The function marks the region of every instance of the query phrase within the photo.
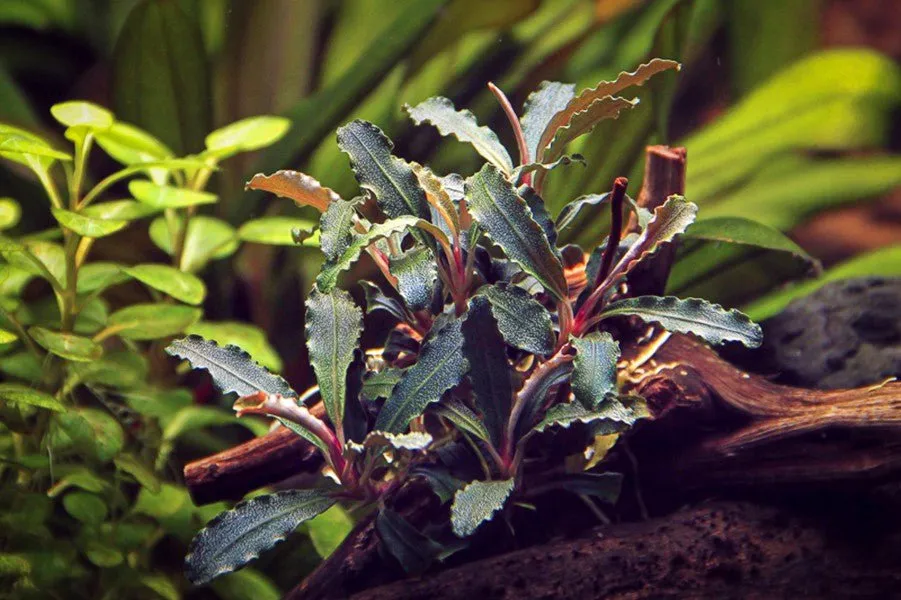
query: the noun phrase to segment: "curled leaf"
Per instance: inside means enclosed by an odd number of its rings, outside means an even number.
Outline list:
[[[315,179],[305,174],[290,170],[279,170],[271,175],[257,174],[245,185],[245,189],[258,190],[269,192],[281,197],[290,198],[300,206],[311,206],[322,212],[326,211],[330,203],[340,200],[339,196],[329,188],[323,186]]]

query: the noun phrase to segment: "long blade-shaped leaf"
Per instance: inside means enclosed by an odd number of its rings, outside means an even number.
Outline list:
[[[282,540],[302,523],[322,513],[334,504],[335,500],[319,490],[290,490],[256,497],[239,504],[233,509],[223,513],[214,519],[194,538],[186,558],[186,573],[189,580],[196,585],[203,585],[218,576],[239,568]]]
[[[297,396],[285,380],[254,362],[249,354],[236,346],[230,345],[222,347],[199,336],[193,335],[174,341],[165,349],[168,354],[189,361],[194,368],[207,370],[222,393],[226,394],[233,392],[242,397],[252,395],[259,391],[293,397]]]
[[[614,396],[608,396],[596,408],[588,409],[577,403],[558,404],[549,409],[544,419],[536,425],[533,431],[542,432],[554,427],[567,428],[576,423],[580,423],[590,426],[594,435],[607,435],[624,431],[630,428],[637,420],[647,417],[648,413],[644,402],[636,398],[627,398],[621,399]]]
[[[246,189],[261,190],[291,199],[300,206],[311,206],[324,213],[331,203],[341,199],[333,190],[323,186],[315,179],[305,174],[290,170],[279,170],[271,175],[257,174],[245,185]]]
[[[526,292],[520,288],[503,284],[482,286],[477,294],[483,295],[489,300],[492,314],[497,322],[497,327],[507,344],[537,355],[547,355],[554,349],[555,339],[550,313]]]
[[[459,537],[466,537],[474,533],[479,526],[492,518],[497,511],[503,508],[514,487],[514,479],[493,481],[475,481],[469,484],[455,494],[454,501],[451,507],[451,522],[454,533]]]
[[[314,289],[306,303],[306,325],[305,329],[311,365],[316,375],[324,405],[335,429],[339,434],[339,438],[343,440],[343,430],[344,412],[347,390],[347,371],[354,357],[354,352],[358,345],[362,329],[363,315],[348,293],[338,288],[326,294]]]
[[[417,363],[406,370],[402,379],[394,388],[391,395],[380,412],[376,421],[375,429],[398,434],[405,429],[410,420],[420,415],[428,405],[441,399],[442,395],[461,381],[467,370],[467,362],[463,354],[463,337],[460,319],[449,323],[430,336],[424,343]]]
[[[419,573],[425,570],[443,551],[442,545],[425,535],[417,528],[408,523],[405,519],[392,510],[386,508],[378,513],[376,520],[376,528],[383,542],[388,550],[398,561],[407,573]]]
[[[712,344],[718,344],[728,341],[737,341],[749,347],[758,347],[762,342],[763,335],[760,326],[751,321],[746,315],[735,309],[727,310],[720,306],[698,299],[681,299],[673,297],[644,296],[635,298],[629,298],[610,304],[601,314],[602,318],[625,315],[634,315],[646,321],[658,323],[669,331],[695,334]]]
[[[390,153],[394,145],[381,130],[370,122],[355,120],[338,129],[337,138],[340,149],[350,157],[351,166],[361,187],[371,192],[375,197],[379,206],[388,217],[393,218],[408,215],[428,219],[429,215],[428,205],[424,193],[410,165]]]
[[[615,392],[617,375],[616,366],[620,356],[620,349],[618,344],[608,332],[600,332],[573,339],[572,343],[577,352],[573,362],[572,389],[576,398],[584,407],[589,408],[598,406],[608,393]]]
[[[462,329],[465,342],[464,353],[470,365],[469,375],[475,397],[476,407],[481,413],[493,444],[497,447],[501,444],[505,424],[510,412],[513,390],[510,374],[511,368],[506,356],[506,347],[500,333],[488,299],[482,296],[476,296],[471,301]]]
[[[467,110],[456,110],[451,100],[444,97],[432,97],[414,107],[405,104],[405,109],[416,124],[420,125],[425,122],[432,123],[444,137],[452,135],[462,142],[467,142],[473,145],[479,154],[503,172],[508,175],[512,172],[513,164],[508,152],[500,142],[496,135],[490,128],[478,125],[475,115]]]
[[[458,209],[452,198],[450,189],[456,181],[450,176],[443,178],[436,176],[431,170],[416,163],[410,163],[426,195],[426,199],[433,209],[437,212],[452,234],[457,234],[460,229]],[[447,182],[452,184],[448,187]]]
[[[320,218],[320,247],[328,260],[333,260],[340,256],[350,245],[352,238],[352,229],[356,211],[355,206],[363,197],[349,201],[338,200],[331,202]]]
[[[534,160],[538,154],[538,145],[542,134],[553,117],[565,108],[575,95],[575,84],[545,81],[540,84],[538,89],[529,95],[524,105],[521,123],[530,159]]]
[[[545,150],[557,134],[559,129],[568,125],[576,114],[587,110],[597,100],[620,93],[624,89],[638,85],[643,85],[649,78],[658,73],[670,69],[679,68],[679,63],[670,60],[654,59],[648,63],[641,65],[636,71],[629,73],[623,72],[612,82],[601,82],[595,87],[583,91],[569,102],[564,109],[555,114],[548,123],[539,139],[535,160],[543,161]]]
[[[530,210],[503,174],[490,164],[485,164],[482,169],[467,181],[466,190],[469,211],[479,224],[513,261],[542,284],[548,291],[559,299],[566,299],[567,287],[561,263],[554,254],[543,231],[533,218]]]

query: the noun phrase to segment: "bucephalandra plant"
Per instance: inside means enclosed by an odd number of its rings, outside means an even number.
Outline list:
[[[541,443],[551,431],[570,428],[585,450],[596,436],[620,434],[648,415],[643,399],[620,393],[617,382],[618,343],[608,325],[614,317],[633,316],[676,332],[692,333],[714,344],[734,340],[754,347],[761,342],[761,329],[744,315],[700,300],[650,296],[629,297],[627,282],[634,269],[684,232],[695,219],[697,207],[675,195],[650,214],[626,196],[627,180],[618,178],[609,194],[576,199],[553,221],[540,197],[547,172],[573,160],[562,153],[567,143],[638,102],[618,95],[678,63],[656,60],[576,95],[573,86],[546,82],[528,98],[521,119],[495,87],[518,141],[518,165],[491,130],[478,124],[470,111],[457,111],[447,98],[433,98],[407,110],[413,119],[470,143],[488,161],[473,176],[443,175],[392,155],[392,142],[373,124],[356,120],[341,127],[336,134],[364,193],[346,201],[305,175],[288,171],[255,176],[247,186],[276,193],[321,210],[320,241],[326,260],[306,303],[307,347],[318,384],[301,398],[283,381],[234,347],[223,347],[195,336],[172,342],[167,351],[208,372],[223,392],[237,393],[237,414],[267,414],[320,448],[328,469],[319,487],[257,496],[224,513],[196,537],[186,561],[189,579],[200,584],[243,565],[306,521],[339,501],[380,507],[376,527],[385,545],[408,570],[419,569],[447,552],[497,514],[555,488],[610,502],[618,498],[620,475],[585,471],[589,460],[582,451],[564,465],[552,462]],[[389,495],[413,477],[425,478],[450,509],[450,526],[420,533],[384,504]],[[348,292],[338,287],[339,276],[366,252],[385,278],[382,283],[363,281],[367,312],[380,312],[397,321],[383,348],[363,353],[359,345],[365,317]],[[557,247],[557,233],[571,223],[578,212],[608,202],[614,216],[610,236],[596,248]],[[573,254],[587,261],[585,282],[568,281],[565,266]],[[624,236],[623,213],[627,209],[634,222],[634,232]],[[365,218],[360,208],[374,203],[379,217]],[[317,397],[325,407],[323,419],[309,409]]]

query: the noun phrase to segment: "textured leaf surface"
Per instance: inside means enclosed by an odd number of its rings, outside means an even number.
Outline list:
[[[380,399],[387,399],[391,394],[395,386],[399,383],[403,376],[403,370],[394,368],[386,368],[381,371],[371,374],[363,380],[362,394],[367,400],[374,401]]]
[[[58,222],[66,228],[82,236],[92,238],[100,238],[114,233],[120,230],[126,226],[128,222],[124,220],[104,219],[95,218],[87,216],[74,212],[54,207],[50,210]]]
[[[547,210],[544,200],[533,187],[526,185],[522,185],[518,188],[517,193],[526,203],[531,213],[533,219],[539,224],[547,239],[552,251],[557,258],[562,261],[560,253],[556,246],[558,235],[554,221],[550,216]]]
[[[507,256],[538,281],[552,294],[560,299],[566,298],[567,287],[561,263],[554,254],[542,229],[533,218],[530,210],[501,172],[491,165],[486,163],[480,171],[468,180],[466,186],[469,211],[496,244],[503,249]]]
[[[413,311],[419,311],[425,309],[431,304],[438,276],[436,261],[428,247],[420,246],[410,249],[399,256],[390,258],[390,271],[397,279],[397,288],[408,308]]]
[[[530,159],[534,160],[538,155],[538,147],[541,136],[553,117],[564,109],[575,96],[575,85],[557,82],[543,81],[536,90],[529,95],[524,105],[521,123]]]
[[[267,370],[253,361],[249,354],[236,346],[231,345],[222,347],[212,341],[205,340],[199,336],[193,335],[186,338],[174,341],[165,349],[168,354],[189,361],[194,368],[208,370],[214,382],[223,394],[235,393],[243,397],[262,391],[268,394],[278,394],[288,397],[297,397],[285,380]]]
[[[591,426],[594,435],[605,435],[622,432],[629,428],[638,420],[647,416],[647,412],[643,402],[629,400],[625,403],[615,396],[608,396],[593,409],[587,409],[579,403],[566,403],[556,405],[550,408],[542,421],[534,427],[534,431],[541,432],[553,427],[567,428],[577,422]]]
[[[612,82],[600,82],[597,86],[583,91],[567,103],[566,107],[551,118],[540,137],[535,160],[541,162],[545,155],[545,151],[560,129],[569,125],[577,114],[589,110],[592,104],[598,100],[618,94],[625,89],[633,86],[642,85],[651,77],[656,74],[669,69],[679,69],[679,63],[670,60],[654,59],[648,63],[641,65],[636,71],[629,73],[623,72]]]
[[[156,304],[135,304],[117,311],[110,316],[107,327],[123,338],[134,340],[148,340],[157,339],[180,333],[199,320],[202,314],[201,309],[183,306],[158,303]]]
[[[492,314],[492,306],[487,299],[490,295],[472,297],[462,328],[464,339],[464,352],[469,364],[469,378],[472,384],[476,407],[482,415],[485,423],[480,429],[489,431],[492,443],[497,447],[502,442],[504,426],[509,415],[513,393],[511,378],[511,368],[507,358],[505,343],[498,328],[498,320]],[[503,296],[507,290],[499,290],[498,294]],[[523,300],[518,295],[516,300]],[[547,324],[550,328],[549,316]]]
[[[69,360],[86,362],[95,360],[101,357],[103,353],[103,347],[89,338],[67,333],[56,332],[43,327],[31,327],[28,332],[35,342],[53,354]]]
[[[362,198],[353,201],[335,200],[330,203],[320,219],[321,236],[320,241],[320,247],[328,260],[334,260],[346,251],[351,242],[354,217],[356,213],[355,205]]]
[[[435,409],[435,413],[451,422],[459,431],[469,433],[477,438],[487,442],[491,437],[486,426],[475,412],[459,400],[455,399],[451,399],[438,405]],[[500,441],[495,441],[496,446]]]
[[[555,339],[550,313],[524,290],[515,286],[500,284],[483,286],[477,294],[486,296],[490,303],[492,313],[497,322],[498,329],[506,342],[510,345],[534,354],[547,355],[554,349]]]
[[[246,189],[261,190],[275,194],[280,197],[290,198],[300,206],[311,206],[324,213],[331,203],[341,199],[333,190],[323,186],[315,179],[305,174],[290,170],[279,170],[271,175],[257,174],[246,184]]]
[[[313,290],[306,303],[306,323],[305,330],[311,365],[315,373],[326,410],[336,430],[341,431],[344,417],[347,388],[347,371],[354,357],[354,352],[358,346],[362,329],[363,315],[348,293],[339,289],[334,289],[328,293],[323,293],[317,290]]]
[[[405,109],[416,124],[431,123],[444,136],[452,135],[462,142],[467,142],[473,145],[479,154],[506,174],[510,174],[513,168],[513,164],[508,152],[500,142],[496,135],[490,128],[478,125],[475,115],[467,110],[457,110],[450,99],[443,97],[432,97],[414,107],[406,105]]]
[[[460,227],[457,207],[445,182],[449,182],[451,187],[458,182],[451,176],[441,178],[435,175],[431,170],[416,163],[410,163],[416,175],[420,185],[425,193],[427,202],[440,215],[440,222],[445,224],[451,235],[459,232]]]
[[[669,331],[695,334],[711,344],[718,344],[728,341],[737,341],[749,347],[757,347],[762,343],[763,335],[761,328],[748,317],[736,309],[727,310],[720,306],[698,299],[681,299],[673,297],[644,296],[635,298],[629,298],[615,302],[606,307],[602,314],[603,318],[624,315],[634,315],[645,321],[658,323]]]
[[[427,219],[429,215],[428,206],[425,195],[410,165],[391,154],[393,144],[378,127],[366,121],[356,120],[338,129],[337,138],[340,149],[350,157],[352,168],[361,187],[373,193],[382,211],[390,218],[394,218],[406,215]]]
[[[405,429],[410,420],[420,415],[430,403],[439,401],[444,393],[459,383],[465,374],[468,366],[462,350],[463,338],[460,320],[454,320],[432,334],[424,343],[417,362],[405,371],[403,378],[394,388],[392,393],[380,412],[376,421],[375,429],[397,434]]]
[[[573,338],[572,343],[577,352],[573,362],[573,371],[571,383],[573,392],[576,398],[584,407],[589,408],[597,406],[608,394],[615,391],[617,375],[616,366],[620,356],[620,349],[618,344],[608,332],[600,332],[590,334],[580,338]]]
[[[394,233],[398,233],[414,227],[420,227],[428,224],[424,220],[408,216],[402,216],[379,224],[375,224],[365,233],[354,236],[353,240],[341,256],[326,263],[323,267],[316,279],[317,287],[324,292],[330,291],[337,283],[337,279],[341,272],[351,267],[359,258],[364,249],[371,244]]]
[[[290,490],[256,497],[239,504],[233,509],[216,517],[194,538],[186,558],[186,574],[189,580],[196,585],[204,584],[216,577],[239,568],[288,536],[297,526],[330,508],[336,501],[319,490]]]
[[[607,192],[602,194],[590,194],[582,196],[565,205],[561,210],[556,220],[556,228],[561,233],[569,228],[574,226],[579,216],[585,209],[599,206],[607,201],[611,194]],[[640,229],[644,229],[654,215],[646,209],[638,206],[634,199],[627,195],[624,198],[626,204],[636,216]]]
[[[513,432],[512,439],[520,441],[526,436],[538,418],[552,388],[566,380],[572,372],[572,359],[565,360],[550,361],[540,364],[526,379],[518,392],[515,402],[521,404],[522,410],[513,424]]]
[[[202,303],[206,294],[206,289],[202,280],[192,274],[183,272],[171,266],[151,263],[126,268],[122,270],[135,279],[180,301],[197,306]]]
[[[451,508],[451,522],[454,533],[459,537],[466,537],[474,533],[479,526],[492,518],[497,511],[502,509],[514,488],[514,479],[494,481],[474,481],[456,493]]]
[[[279,372],[282,368],[282,360],[276,351],[269,342],[265,332],[258,327],[247,323],[234,321],[200,321],[186,329],[185,333],[199,336],[207,340],[216,342],[221,346],[234,345],[249,353],[253,360],[274,372]]]
[[[430,434],[423,432],[412,432],[396,434],[375,430],[367,434],[362,443],[358,443],[348,442],[347,448],[354,452],[361,452],[366,448],[388,447],[398,450],[417,451],[426,449],[432,444],[433,438]]]

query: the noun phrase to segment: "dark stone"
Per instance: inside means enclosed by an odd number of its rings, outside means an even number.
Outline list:
[[[901,376],[901,279],[860,278],[831,283],[810,295],[792,302],[782,313],[764,322],[764,345],[755,357],[758,364],[776,373],[780,382],[805,387],[828,389],[856,387],[878,382],[893,376]]]

